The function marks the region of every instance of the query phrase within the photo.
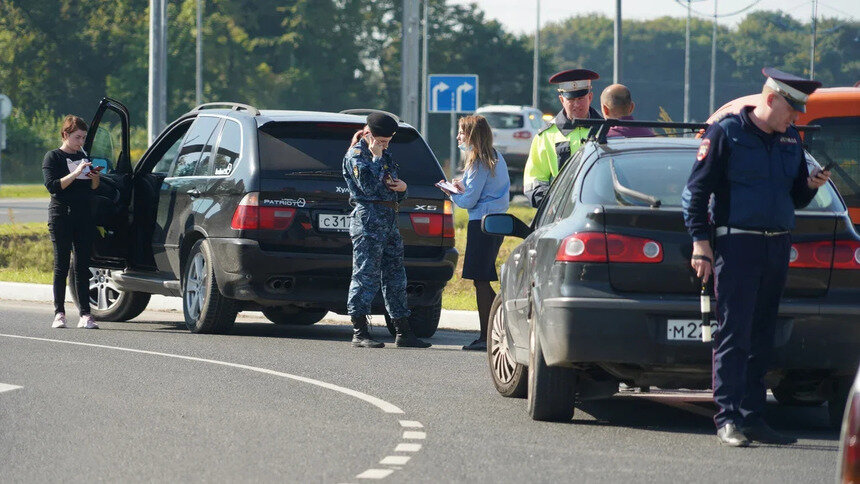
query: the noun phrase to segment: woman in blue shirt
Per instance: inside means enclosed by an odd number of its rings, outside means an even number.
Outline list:
[[[481,219],[485,214],[505,213],[509,205],[510,180],[504,157],[493,148],[492,130],[483,116],[467,116],[459,120],[458,146],[465,154],[464,174],[462,179],[454,180],[454,185],[459,189],[459,193],[449,193],[453,202],[468,211],[467,241],[461,278],[474,280],[480,323],[480,337],[462,349],[468,350],[487,351],[487,332],[490,308],[496,295],[489,282],[498,280],[495,263],[503,237],[484,234],[481,229]]]

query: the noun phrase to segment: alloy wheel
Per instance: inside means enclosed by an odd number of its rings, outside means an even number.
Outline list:
[[[112,276],[113,271],[109,269],[97,268],[89,268],[91,274],[88,285],[89,289],[89,302],[91,306],[99,310],[112,310],[117,304],[123,292],[117,285]]]
[[[491,334],[491,359],[493,371],[496,378],[499,382],[506,383],[510,382],[516,368],[516,363],[510,350],[509,346],[503,318],[504,310],[500,307],[495,313],[492,323]]]
[[[205,294],[207,286],[208,270],[206,261],[202,253],[197,253],[191,261],[188,267],[185,285],[185,291],[184,300],[188,314],[194,320],[198,319],[202,311],[205,300]]]

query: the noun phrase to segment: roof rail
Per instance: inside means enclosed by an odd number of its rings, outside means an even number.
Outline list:
[[[387,111],[369,108],[357,108],[353,109],[349,109],[343,110],[339,112],[340,114],[363,115],[367,115],[373,113],[380,113],[388,115],[392,117],[400,124],[401,120],[399,116]]]
[[[629,120],[623,120],[612,118],[606,119],[576,119],[573,126],[587,126],[593,128],[589,134],[589,138],[593,137],[601,144],[606,144],[606,138],[610,128],[617,126],[638,127],[690,130],[692,132],[705,129],[709,126],[704,123],[692,123],[670,122],[651,121]]]
[[[239,111],[242,110],[247,111],[256,116],[261,114],[259,110],[255,107],[245,104],[233,102],[213,102],[202,104],[194,108],[191,112],[197,112],[206,109],[228,108],[235,111]]]

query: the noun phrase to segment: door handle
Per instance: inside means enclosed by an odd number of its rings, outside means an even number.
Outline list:
[[[202,194],[201,193],[198,189],[194,188],[192,189],[191,189],[186,192],[190,197],[195,198],[200,196]]]

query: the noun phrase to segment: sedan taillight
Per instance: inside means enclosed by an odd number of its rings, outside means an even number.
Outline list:
[[[617,234],[605,234],[598,232],[584,232],[574,234],[564,239],[557,252],[556,261],[567,262],[602,262],[625,263],[658,263],[663,261],[663,251],[660,243],[650,239]]]
[[[529,139],[532,137],[532,133],[530,131],[523,130],[514,132],[512,136],[517,139]]]
[[[818,268],[825,269],[830,268],[832,263],[833,269],[860,269],[860,242],[849,240],[802,242],[793,244],[790,251],[789,266],[797,268]]]
[[[240,202],[235,211],[231,223],[231,228],[235,230],[253,230],[257,229],[276,230],[285,230],[289,228],[295,217],[296,209],[287,207],[259,207],[259,194],[255,192],[251,192],[246,194]]]

